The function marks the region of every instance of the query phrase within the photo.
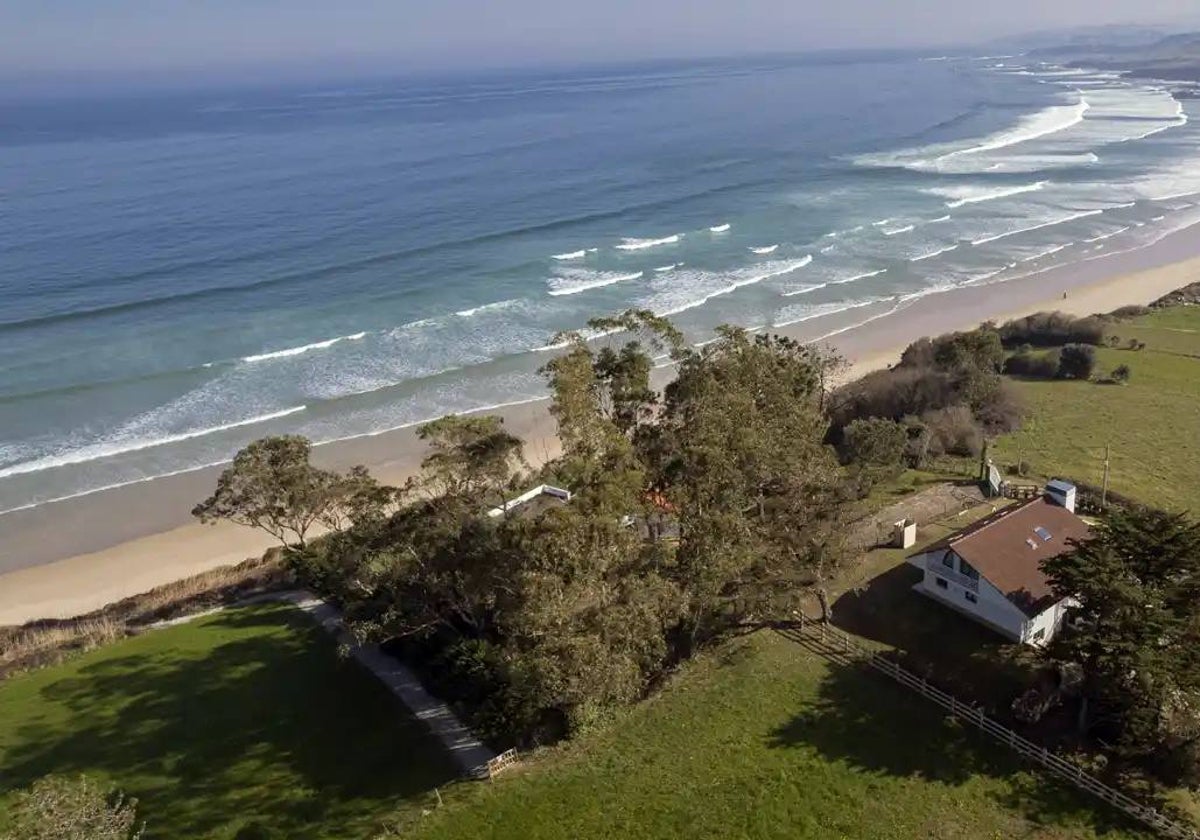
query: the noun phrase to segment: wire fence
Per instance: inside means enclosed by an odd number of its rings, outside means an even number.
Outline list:
[[[1176,840],[1200,840],[1200,833],[1139,802],[1095,778],[1077,765],[1034,743],[989,717],[979,708],[937,688],[879,652],[866,648],[840,629],[822,622],[801,617],[793,625],[780,631],[786,637],[825,657],[842,664],[866,664],[949,711],[952,716],[972,725],[1076,787],[1101,799],[1164,836]]]

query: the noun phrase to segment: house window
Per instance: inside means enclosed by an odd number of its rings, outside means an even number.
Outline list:
[[[967,601],[973,603],[977,603],[978,599],[977,595],[974,593],[967,590],[964,594]]]
[[[954,569],[954,556],[952,552],[947,551],[943,556],[942,560],[942,564],[948,568]]]
[[[965,560],[961,560],[959,568],[960,572],[967,577],[973,580],[979,580],[979,572],[975,569]]]
[[[948,584],[946,580],[938,576],[935,580],[937,587],[944,589],[948,589]]]
[[[1031,640],[1034,641],[1038,641],[1044,638],[1045,632],[1045,628],[1040,628],[1032,635]]]

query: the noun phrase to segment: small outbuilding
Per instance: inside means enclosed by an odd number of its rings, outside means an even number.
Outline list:
[[[999,512],[910,556],[907,561],[923,571],[923,578],[913,589],[993,629],[1013,641],[1041,646],[1049,642],[1061,627],[1071,598],[1056,598],[1040,565],[1044,560],[1075,550],[1071,542],[1087,539],[1090,525],[1074,514],[1075,488],[1064,482],[1054,482],[1063,487],[1048,487],[1044,495]]]
[[[504,502],[500,506],[487,510],[487,515],[492,518],[517,514],[524,516],[531,516],[536,515],[549,508],[568,503],[572,497],[572,493],[568,490],[544,484],[537,486],[514,498]]]

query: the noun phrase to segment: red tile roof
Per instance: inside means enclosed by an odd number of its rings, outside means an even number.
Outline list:
[[[1045,559],[1075,550],[1067,540],[1085,540],[1090,532],[1088,524],[1066,509],[1042,497],[1001,511],[925,549],[921,554],[949,547],[1030,617],[1036,616],[1055,602],[1048,579],[1039,566]]]

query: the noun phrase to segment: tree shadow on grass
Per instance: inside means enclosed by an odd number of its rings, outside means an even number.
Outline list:
[[[1099,834],[1119,832],[1128,837],[1133,824],[1120,813],[1047,775],[1036,771],[1005,746],[956,719],[946,716],[938,707],[864,667],[831,663],[811,705],[772,733],[769,745],[776,748],[808,748],[828,760],[843,763],[861,773],[920,780],[957,788],[978,777],[1004,780],[1003,786],[987,785],[986,795],[1034,823],[1087,827]]]
[[[1033,651],[1011,643],[994,631],[913,590],[913,586],[923,578],[923,572],[903,562],[862,586],[839,597],[833,605],[832,614],[835,625],[857,636],[882,643],[893,649],[892,658],[913,672],[1003,718],[1008,718],[1012,701],[1031,684],[1038,661]]]
[[[101,657],[42,687],[40,701],[66,713],[37,718],[17,730],[17,744],[6,752],[3,773],[7,786],[20,787],[45,774],[93,772],[108,775],[140,799],[153,838],[232,836],[238,825],[256,822],[287,838],[365,835],[379,812],[455,777],[455,768],[436,740],[367,672],[352,661],[338,659],[331,638],[292,607],[272,606],[230,611],[194,625],[155,632],[133,642],[134,654]]]

